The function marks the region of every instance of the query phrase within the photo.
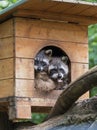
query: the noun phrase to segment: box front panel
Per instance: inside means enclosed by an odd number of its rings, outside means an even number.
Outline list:
[[[35,87],[34,80],[34,59],[37,53],[43,48],[47,46],[53,46],[57,47],[61,49],[67,54],[70,59],[71,63],[71,81],[75,80],[77,78],[81,75],[88,70],[88,53],[87,34],[87,26],[83,26],[75,24],[70,24],[51,21],[43,21],[30,19],[24,18],[16,18],[15,21],[15,31],[16,29],[15,37],[16,35],[15,44],[15,50],[16,60],[15,65],[16,65],[15,69],[16,87],[16,96],[27,97],[31,97],[37,101],[37,99],[41,99],[45,98],[50,100],[50,97],[52,97],[51,100],[56,100],[59,94],[56,95],[57,91],[58,93],[62,92],[60,90],[56,91],[54,90],[53,92],[46,95],[45,96],[42,92],[41,94],[33,87]],[[20,92],[20,89],[21,88],[23,88],[24,92]],[[36,106],[40,104],[38,103],[34,104],[36,105]],[[22,87],[19,88],[19,86],[23,86]],[[28,90],[28,92],[25,91]],[[30,91],[31,89],[32,91],[32,92]]]

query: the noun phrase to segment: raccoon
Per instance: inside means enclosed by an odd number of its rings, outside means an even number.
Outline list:
[[[51,60],[52,50],[50,49],[48,50],[43,50],[39,52],[35,58],[34,66],[35,72],[40,72],[44,71],[47,72],[49,64],[50,58]]]
[[[66,56],[62,56],[64,57],[53,57],[51,61],[50,60],[50,64],[48,68],[48,73],[51,79],[55,82],[56,86],[56,89],[62,89],[66,88],[66,87],[68,83],[68,78],[69,70],[69,66],[67,65],[68,57]]]
[[[51,79],[50,78],[46,72],[41,72],[37,73],[35,81],[35,87],[38,91],[43,92],[49,92],[55,89],[56,86],[55,85],[54,81]]]
[[[43,50],[39,52],[35,59],[34,70],[35,68],[35,88],[40,91],[47,92],[48,92],[54,89],[55,87],[54,81],[51,79],[50,78],[48,75],[48,69],[50,58],[51,60],[52,50],[50,49],[48,50]]]

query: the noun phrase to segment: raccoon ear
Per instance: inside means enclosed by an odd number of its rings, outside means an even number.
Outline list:
[[[52,55],[52,50],[50,49],[48,50],[47,51],[46,49],[45,54],[51,57]]]
[[[68,58],[67,56],[62,56],[62,61],[67,64]]]

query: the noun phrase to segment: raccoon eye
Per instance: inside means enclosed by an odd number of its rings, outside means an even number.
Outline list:
[[[57,70],[55,69],[53,69],[49,72],[52,74],[57,73]]]
[[[41,63],[42,66],[46,66],[47,64],[44,62]]]
[[[60,72],[65,74],[65,71],[61,68],[60,67]]]
[[[39,62],[40,61],[35,60],[34,64],[37,65]]]

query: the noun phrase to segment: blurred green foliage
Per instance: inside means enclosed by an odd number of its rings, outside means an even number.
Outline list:
[[[97,24],[93,25],[90,25],[88,29],[89,44],[89,68],[91,68],[96,65],[97,65]],[[38,124],[44,120],[44,119],[47,115],[48,114],[44,114],[40,113],[42,114],[37,113],[33,113],[32,115],[32,119],[34,123]],[[0,0],[0,10],[1,10],[5,8],[10,6],[16,2],[20,0]],[[91,90],[93,91],[90,91],[90,95],[93,96],[97,94],[97,87],[96,87]],[[82,1],[93,2],[97,2],[97,0],[79,0]]]
[[[90,25],[88,29],[88,33],[89,45],[89,68],[91,68],[96,65],[97,65],[97,24],[93,25]]]
[[[97,2],[97,0],[79,0],[81,1],[92,2]]]
[[[44,120],[47,116],[47,114],[41,113],[33,113],[32,116],[33,123],[38,124],[41,122],[45,121]]]
[[[88,31],[89,47],[89,68],[91,68],[96,65],[97,65],[97,24],[93,25],[90,25]],[[90,96],[93,96],[97,94],[97,87],[95,86],[90,92]]]
[[[8,7],[12,5],[18,1],[20,0],[0,0],[0,10],[1,10]]]

